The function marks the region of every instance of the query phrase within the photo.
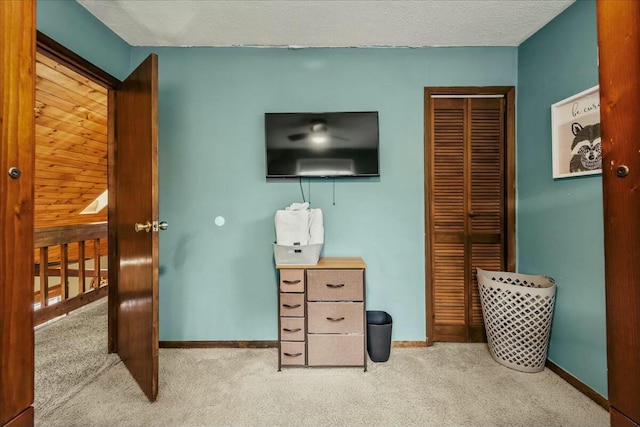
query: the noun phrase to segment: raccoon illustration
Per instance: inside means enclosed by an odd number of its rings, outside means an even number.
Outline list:
[[[575,136],[572,143],[571,148],[570,172],[576,172],[596,170],[601,168],[602,161],[601,142],[601,132],[599,123],[591,125],[583,126],[578,123],[572,123],[572,131]]]

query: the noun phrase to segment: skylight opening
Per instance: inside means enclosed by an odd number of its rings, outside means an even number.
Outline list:
[[[103,210],[108,204],[108,190],[106,190],[101,194],[88,205],[84,210],[79,213],[81,214],[96,214]]]

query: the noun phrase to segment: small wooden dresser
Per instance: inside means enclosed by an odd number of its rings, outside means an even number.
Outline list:
[[[357,366],[366,369],[367,358],[366,353],[365,264],[361,257],[346,258],[320,258],[318,265],[276,265],[279,272],[279,332],[278,336],[279,348],[278,371],[284,366],[335,367]]]

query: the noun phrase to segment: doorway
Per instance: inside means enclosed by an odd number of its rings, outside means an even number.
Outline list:
[[[34,305],[36,326],[106,295],[107,278],[107,145],[108,89],[64,65],[38,46],[36,53],[35,130],[34,225],[35,269],[34,288],[35,294]]]
[[[67,66],[41,46],[47,40],[39,34],[35,60],[35,163],[34,186],[34,277],[35,377],[34,404],[37,417],[58,404],[107,366],[115,364],[117,357],[107,354],[107,301],[96,301],[107,296],[107,206],[108,202],[107,177],[108,89]],[[81,310],[76,310],[93,302],[97,302]],[[61,324],[48,324],[59,319]]]
[[[157,55],[151,53],[123,82],[116,79],[44,35],[38,33],[38,50],[107,90],[106,140],[107,153],[108,221],[107,231],[108,243],[108,262],[111,267],[108,271],[108,352],[118,354],[151,402],[157,398],[158,358],[158,280],[159,248],[158,231],[167,227],[160,225],[158,219],[157,156],[158,62]],[[100,274],[100,242],[94,235],[94,273]],[[93,100],[105,102],[102,97]],[[94,96],[93,87],[88,95]],[[98,132],[95,127],[90,132]]]
[[[66,66],[108,88],[108,188],[111,195],[108,205],[109,286],[108,337],[108,352],[116,351],[151,402],[157,398],[158,370],[158,276],[159,252],[157,232],[167,227],[158,220],[157,156],[158,57],[152,53],[125,80],[121,82],[57,43],[39,34],[38,47]],[[0,136],[0,165],[8,174],[0,174],[0,224],[2,238],[0,244],[0,299],[3,309],[0,316],[0,425],[33,425],[33,387],[34,359],[33,303],[34,231],[35,97],[36,9],[35,0],[19,2],[0,2],[0,58],[2,73]],[[116,144],[127,148],[116,151]],[[126,187],[133,191],[118,193]]]
[[[476,267],[491,270],[513,271],[515,267],[515,89],[511,87],[441,87],[425,89],[425,154],[426,310],[427,346],[437,341],[477,342],[486,340],[475,271]]]

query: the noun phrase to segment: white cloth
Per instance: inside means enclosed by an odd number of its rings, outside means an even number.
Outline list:
[[[309,244],[323,244],[324,242],[323,214],[321,209],[317,208],[318,209],[310,209],[309,222]]]
[[[323,215],[321,209],[309,209],[309,203],[294,203],[282,210],[277,210],[275,216],[276,240],[276,244],[287,246],[299,245],[320,244],[324,244],[324,236]]]
[[[296,245],[309,245],[309,210],[277,210],[275,215],[276,243],[279,245],[291,246]]]
[[[303,202],[305,203],[293,203],[289,206],[285,208],[285,210],[298,211],[303,210],[307,210],[309,207],[309,203],[307,202]]]

